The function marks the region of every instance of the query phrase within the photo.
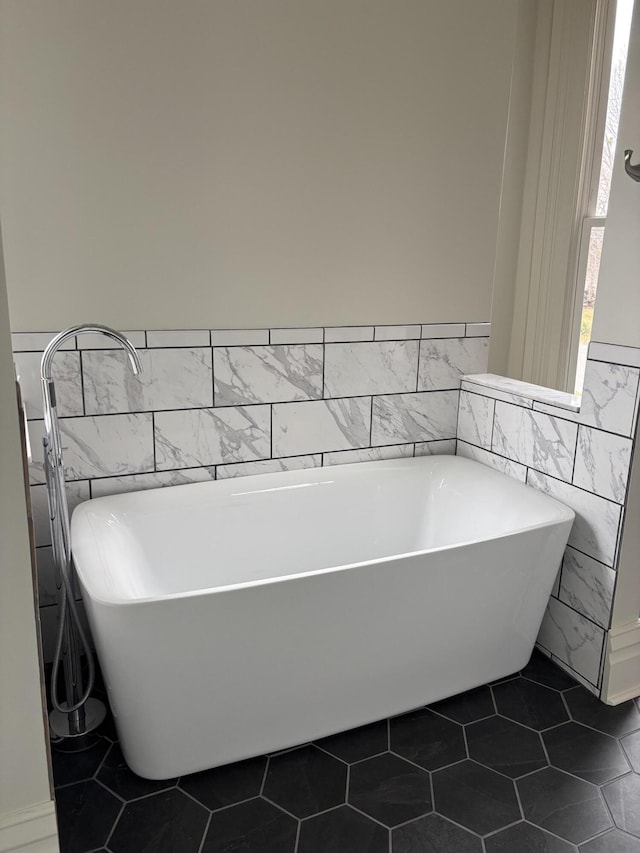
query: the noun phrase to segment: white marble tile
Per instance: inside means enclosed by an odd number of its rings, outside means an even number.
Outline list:
[[[104,476],[146,472],[153,471],[153,441],[152,414],[142,413],[70,418],[63,418],[59,421],[62,440],[66,480],[78,480]],[[31,483],[44,483],[42,439],[43,421],[31,421],[29,425],[33,460],[29,467]]]
[[[35,546],[39,547],[51,544],[51,536],[46,485],[31,485],[30,490],[34,526]],[[66,487],[67,501],[70,515],[76,506],[90,498],[89,485],[87,481],[76,481],[67,483]]]
[[[153,331],[147,330],[146,334],[147,338],[147,347],[206,347],[210,345],[210,330],[161,330]]]
[[[320,453],[311,455],[299,456],[277,459],[270,459],[253,462],[247,462],[217,466],[217,479],[236,478],[255,474],[274,473],[320,467],[322,463],[322,457]]]
[[[11,338],[12,348],[13,352],[19,352],[34,351],[42,353],[46,347],[50,342],[59,332],[24,332],[22,333],[12,333]],[[72,350],[76,348],[76,337],[72,337],[63,344],[60,348],[62,350]]]
[[[129,473],[141,473],[153,470],[153,441],[152,418],[150,414],[122,414],[118,415],[60,419],[60,427],[64,452],[65,470],[70,480]]]
[[[525,482],[527,470],[525,466],[486,450],[460,440],[457,441],[457,455],[472,459],[495,469],[521,482]]]
[[[406,340],[419,339],[421,336],[421,325],[390,325],[386,326],[375,326],[375,341],[385,341]]]
[[[214,349],[214,398],[216,406],[239,405],[258,403],[285,402],[322,398],[323,352],[322,344],[306,345],[282,345],[255,347],[219,347]]]
[[[498,454],[568,482],[571,481],[577,436],[577,426],[571,422],[498,401],[495,407],[494,427],[491,449]]]
[[[418,391],[455,389],[460,387],[461,376],[486,371],[487,367],[489,342],[487,338],[455,338],[447,339],[422,340],[420,348],[418,386]]]
[[[493,374],[487,373],[466,376],[465,380],[500,391],[529,399],[533,402],[538,401],[543,404],[549,404],[562,409],[566,409],[569,413],[578,411],[582,400],[577,396],[553,389]],[[562,413],[550,412],[550,414],[560,414]],[[535,404],[533,408],[539,408]]]
[[[144,372],[138,375],[132,373],[125,352],[109,350],[96,350],[84,352],[82,357],[86,414],[104,414],[204,407],[213,405],[211,348],[166,348],[151,350],[143,350],[139,353]]]
[[[534,409],[554,415],[560,415],[581,424],[595,427],[624,436],[631,436],[635,425],[638,385],[640,369],[633,367],[589,360],[586,366],[584,388],[582,398],[577,398],[581,404],[575,412],[561,412],[554,406],[539,402],[534,403]]]
[[[213,481],[217,478],[215,466],[211,466],[133,475],[118,477],[99,478],[92,480],[91,485],[92,498],[170,486],[184,485],[191,483]]]
[[[532,399],[496,389],[483,384],[479,384],[471,381],[467,378],[463,378],[461,382],[461,389],[485,396],[494,399],[531,409],[534,404]]]
[[[458,391],[434,391],[430,392],[375,397],[373,401],[372,432],[372,445],[386,445],[407,442],[421,442],[438,439],[450,439],[455,437],[458,396]]]
[[[567,604],[602,627],[608,630],[616,574],[613,569],[568,546],[563,561],[559,598]]]
[[[587,361],[583,393],[579,419],[580,423],[597,427],[622,435],[631,436],[634,428],[634,417],[640,372],[639,368],[594,361]]]
[[[238,329],[236,330],[210,330],[211,334],[211,341],[213,346],[234,346],[269,345],[269,329]]]
[[[323,456],[324,466],[333,465],[401,458],[408,458],[413,456],[414,444],[404,444],[383,447],[367,448],[325,453]]]
[[[273,457],[281,457],[366,447],[370,444],[371,398],[366,397],[331,400],[273,404]]]
[[[486,337],[490,336],[491,328],[491,322],[481,322],[479,323],[466,323],[466,329],[465,333],[467,337]]]
[[[121,345],[112,339],[100,333],[82,333],[77,336],[77,343],[78,349],[84,350],[93,349],[121,349]],[[146,336],[144,331],[123,331],[122,333],[135,348],[146,348]]]
[[[415,392],[418,362],[418,341],[389,341],[385,342],[345,343],[328,344],[325,347],[325,360],[324,385],[326,397],[338,397],[411,392]]]
[[[457,438],[485,449],[490,449],[493,426],[495,400],[487,397],[461,390],[457,426]]]
[[[588,358],[593,360],[635,367],[640,367],[640,348],[620,345],[601,343],[592,341],[589,345]]]
[[[421,337],[425,339],[461,337],[465,335],[465,323],[453,323],[451,324],[422,324]]]
[[[551,598],[544,616],[538,637],[539,642],[554,655],[566,663],[579,674],[594,684],[598,682],[600,662],[604,639],[604,630],[579,614],[558,600]]]
[[[325,342],[345,342],[368,341],[373,341],[374,337],[374,326],[348,326],[346,327],[329,327],[325,328]]]
[[[55,385],[58,415],[63,416],[83,415],[82,384],[80,369],[80,354],[76,351],[59,351],[53,360],[52,373]],[[41,352],[19,352],[14,354],[14,361],[28,418],[43,418],[43,409],[40,373]]]
[[[455,455],[457,442],[456,439],[446,439],[442,440],[437,440],[422,442],[416,442],[414,454],[417,457],[436,455]]]
[[[533,470],[529,470],[527,481],[530,485],[550,495],[573,509],[576,516],[569,539],[569,544],[578,550],[612,567],[615,565],[616,545],[622,509],[619,505]]]
[[[267,458],[270,456],[270,408],[267,404],[247,407],[229,407],[213,409],[200,409],[155,413],[155,424],[156,470],[166,470],[196,466],[205,466]]]
[[[573,483],[596,494],[623,504],[625,500],[633,443],[631,439],[581,425],[579,429]]]
[[[553,597],[558,598],[559,596],[562,567],[560,566],[556,575],[552,589],[551,594]]]
[[[324,338],[324,329],[320,327],[314,328],[278,328],[270,330],[270,344],[294,344],[317,343],[322,343]]]
[[[555,664],[589,691],[589,692],[598,697],[600,696],[600,691],[598,687],[590,682],[579,674],[563,661],[554,655],[549,655]]]

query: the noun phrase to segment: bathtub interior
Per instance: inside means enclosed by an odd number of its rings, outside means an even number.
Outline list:
[[[122,602],[179,595],[309,573],[509,535],[541,525],[566,521],[572,513],[559,503],[503,475],[467,459],[441,456],[356,464],[248,477],[212,483],[201,483],[96,499],[78,506],[73,517],[74,556],[82,585],[96,600]]]

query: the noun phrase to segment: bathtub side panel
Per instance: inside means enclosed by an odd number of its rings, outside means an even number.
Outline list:
[[[290,746],[415,708],[522,669],[529,658],[569,532],[566,523],[500,539],[391,561],[207,595],[118,607],[91,602],[88,609],[125,756],[133,771],[148,778],[168,778]]]

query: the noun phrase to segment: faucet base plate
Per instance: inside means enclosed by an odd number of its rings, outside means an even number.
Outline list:
[[[103,722],[106,716],[106,707],[99,699],[89,698],[84,705],[84,722],[79,732],[71,715],[54,709],[49,713],[49,722],[52,738],[56,743],[57,748],[67,751],[78,751],[88,747],[80,744],[81,739],[94,730]],[[62,745],[58,739],[62,739],[66,742]]]

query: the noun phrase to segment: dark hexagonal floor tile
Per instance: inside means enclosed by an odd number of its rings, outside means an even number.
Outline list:
[[[294,853],[299,822],[262,798],[256,798],[213,813],[202,849],[202,853],[266,853]]]
[[[260,794],[267,761],[265,757],[259,757],[184,776],[180,779],[179,787],[191,795],[209,809],[214,810],[235,804],[256,797]]]
[[[478,833],[485,834],[504,827],[522,818],[513,783],[505,777],[468,760],[433,773],[434,801],[434,808],[437,812]]]
[[[96,782],[90,780],[62,788],[56,792],[56,807],[61,850],[65,853],[84,853],[88,850],[93,850],[104,845],[120,812],[122,805],[121,801]]]
[[[637,853],[640,849],[637,838],[622,832],[622,831],[615,829],[585,844],[581,845],[579,849],[580,853]]]
[[[636,705],[632,699],[615,706],[606,705],[584,688],[580,686],[566,692],[564,696],[573,719],[607,734],[618,737],[640,729],[640,714]]]
[[[55,786],[58,787],[92,778],[100,766],[110,746],[110,742],[100,737],[90,748],[79,752],[62,752],[54,746],[51,753],[54,781]]]
[[[525,819],[575,844],[579,844],[611,827],[611,823],[597,787],[553,768],[547,768],[516,781]]]
[[[345,764],[314,746],[305,746],[277,756],[270,758],[263,792],[264,796],[271,800],[296,816],[302,818],[333,807],[345,802],[347,769]]]
[[[602,790],[616,826],[621,829],[640,838],[640,776],[632,773],[603,787]]]
[[[429,706],[434,710],[458,723],[465,724],[496,714],[491,692],[488,686],[482,686],[466,692],[440,701]]]
[[[110,749],[96,777],[103,784],[119,796],[126,800],[130,800],[173,787],[178,779],[156,781],[148,780],[138,776],[131,771],[125,761],[119,744],[113,744]]]
[[[330,853],[330,851],[345,853],[352,851],[359,853],[389,853],[389,832],[378,824],[347,806],[343,806],[302,821],[301,826],[297,853]]]
[[[636,732],[621,738],[620,743],[633,769],[636,773],[640,773],[640,732]]]
[[[122,813],[109,840],[109,849],[114,853],[196,853],[200,848],[209,815],[206,809],[195,802],[181,791],[175,788],[128,803]]]
[[[556,728],[544,732],[542,736],[552,765],[595,784],[601,784],[628,772],[629,766],[616,739],[574,722],[569,722]]]
[[[519,678],[494,686],[493,690],[498,712],[504,716],[537,730],[542,730],[566,721],[569,719],[560,694],[553,690],[523,678]]]
[[[482,853],[482,842],[477,836],[452,823],[440,815],[433,813],[392,831],[392,853]]]
[[[503,717],[495,716],[469,725],[466,729],[467,741],[470,758],[490,768],[513,778],[532,772],[548,765],[539,734]]]
[[[390,738],[391,750],[429,770],[440,768],[466,758],[466,750],[461,726],[426,709],[422,709],[390,720]]]
[[[429,773],[392,754],[388,753],[355,764],[351,767],[348,796],[349,803],[387,826],[392,827],[426,814],[432,810],[431,790]]]
[[[499,832],[485,839],[486,853],[576,853],[577,849],[573,844],[559,839],[536,826],[522,822]]]
[[[521,675],[526,678],[547,687],[560,691],[566,690],[576,686],[577,682],[556,664],[537,649],[534,649],[529,662],[526,667],[522,670]]]
[[[388,725],[387,720],[378,722],[318,740],[316,744],[335,756],[348,763],[353,763],[373,756],[388,750]]]

